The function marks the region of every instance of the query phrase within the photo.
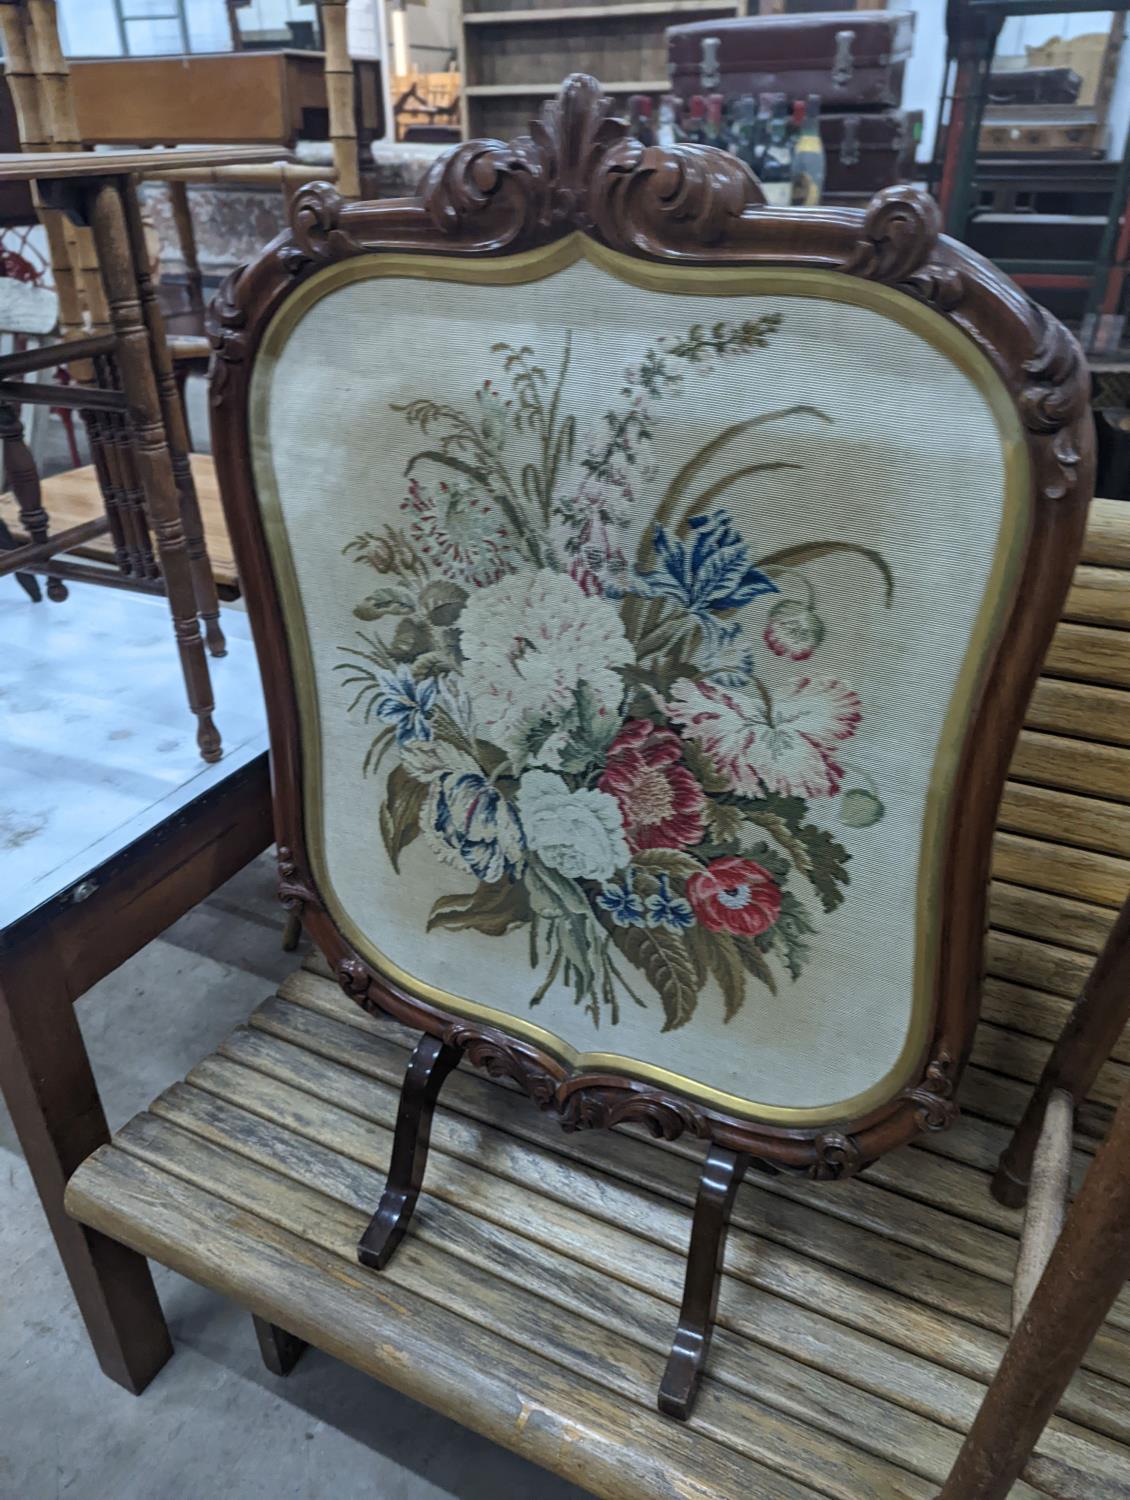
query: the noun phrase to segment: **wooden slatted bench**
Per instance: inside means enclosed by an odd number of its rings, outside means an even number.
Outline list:
[[[658,1147],[630,1132],[565,1134],[506,1086],[463,1068],[445,1085],[422,1204],[397,1258],[379,1275],[356,1264],[355,1245],[381,1192],[411,1033],[363,1014],[317,965],[295,974],[233,1036],[78,1169],[68,1189],[68,1208],[83,1221],[236,1300],[265,1318],[602,1496],[692,1500],[863,1500],[936,1496],[1005,1345],[1020,1216],[992,1199],[988,1180],[1130,879],[1130,505],[1096,501],[1084,559],[1034,699],[1001,812],[992,890],[984,1018],[962,1090],[963,1118],[954,1129],[885,1158],[853,1182],[826,1184],[751,1176],[737,1197],[711,1366],[690,1424],[661,1419],[652,1406],[675,1321],[702,1147],[684,1140]],[[1130,1495],[1130,1293],[1121,1295],[1013,1495],[1105,1500]],[[1130,1043],[1124,1037],[1077,1119],[1075,1174],[1081,1175],[1130,1076]]]

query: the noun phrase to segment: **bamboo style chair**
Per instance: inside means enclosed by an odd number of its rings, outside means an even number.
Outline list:
[[[325,170],[296,163],[280,146],[280,160],[220,163],[138,174],[166,184],[186,275],[184,290],[174,297],[149,265],[163,322],[158,374],[164,390],[175,385],[176,403],[165,401],[165,417],[207,643],[213,655],[224,654],[216,578],[229,599],[240,592],[222,522],[211,458],[193,453],[184,390],[190,375],[206,375],[210,351],[205,328],[205,299],[189,196],[192,183],[279,187],[288,205],[298,186],[326,176]],[[0,0],[0,20],[5,42],[5,68],[14,96],[23,150],[73,151],[82,145],[68,66],[60,45],[55,0]],[[63,214],[39,208],[50,242],[52,271],[60,299],[60,332],[70,338],[88,330],[103,336],[110,327],[90,230],[68,224]],[[48,513],[78,538],[75,543],[81,557],[122,568],[127,553],[115,532],[110,539],[92,533],[106,506],[106,475],[95,443],[94,464],[48,480],[33,497],[28,489],[24,506],[37,518]],[[334,179],[344,196],[358,197],[360,183],[353,73],[346,33],[347,0],[318,0],[324,40]],[[159,581],[159,569],[141,511],[134,505],[140,565],[129,572],[149,584]],[[75,378],[87,386],[105,375],[90,360],[75,365]],[[48,597],[59,597],[65,585],[57,578]],[[32,539],[44,539],[40,525]]]
[[[205,543],[203,523],[189,460],[187,434],[149,269],[145,235],[134,193],[114,185],[81,223],[74,204],[45,201],[39,188],[33,196],[46,233],[59,308],[60,346],[5,357],[0,365],[7,380],[0,409],[0,431],[6,468],[29,544],[11,554],[47,574],[46,596],[55,602],[67,598],[66,579],[168,594],[190,709],[196,715],[201,756],[213,762],[223,751],[214,722],[211,683],[201,638],[212,656],[226,653],[218,597]],[[63,156],[79,150],[78,131],[52,0],[5,0],[0,6],[6,73],[12,92],[24,152]],[[53,533],[37,469],[24,439],[18,403],[46,399],[82,412],[94,462],[94,502],[83,516]],[[113,571],[58,556],[104,535],[110,539]],[[75,383],[64,386],[28,385],[12,377],[63,362]],[[146,347],[140,359],[128,349],[136,339]],[[124,364],[130,364],[132,394],[125,389]],[[104,250],[101,265],[95,236]]]
[[[1008,759],[1079,552],[1093,468],[1085,367],[1072,338],[984,261],[939,236],[936,206],[913,189],[888,189],[864,212],[770,210],[741,164],[705,148],[645,148],[629,139],[592,80],[574,76],[527,136],[508,146],[472,141],[435,165],[418,199],[350,206],[320,187],[297,195],[293,232],[236,275],[216,304],[213,403],[223,491],[268,689],[283,900],[299,909],[347,995],[424,1032],[405,1077],[387,1187],[357,1250],[363,1265],[383,1269],[407,1231],[426,1167],[430,1121],[444,1081],[462,1057],[514,1082],[569,1129],[636,1123],[669,1140],[687,1131],[710,1142],[694,1217],[683,1305],[658,1404],[686,1418],[707,1359],[728,1215],[745,1169],[847,1178],[919,1132],[948,1129],[978,1014],[989,844]],[[1052,1308],[1088,1311],[1044,1382],[1050,1401],[1121,1262],[1108,1222],[1100,1248],[1085,1243],[1126,1132],[1122,1116],[1041,1280],[1052,1237],[1040,1189],[1016,1301],[1037,1290],[1013,1347],[1031,1352]],[[1016,1413],[1037,1378],[1010,1353],[945,1500],[1003,1496],[1037,1431]],[[1037,1177],[1051,1177],[1065,1113],[1056,1089],[1084,1090],[1104,1044],[1085,1023],[1085,1059],[1050,1073],[1033,1118],[1052,1100]],[[1103,1261],[1100,1290],[1062,1295],[1069,1256]],[[1001,1180],[1023,1182],[1035,1127],[1027,1126]],[[425,305],[406,305],[405,278],[430,281]]]

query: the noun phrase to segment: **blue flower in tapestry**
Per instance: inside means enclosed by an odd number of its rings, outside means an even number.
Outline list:
[[[721,471],[735,442],[798,412],[830,422],[813,406],[772,410],[722,426],[672,473],[661,473],[652,449],[660,407],[678,402],[691,369],[710,378],[722,363],[754,360],[781,326],[775,314],[733,323],[721,321],[655,340],[625,372],[614,401],[585,428],[575,411],[569,334],[547,360],[529,346],[493,345],[494,372],[460,406],[421,396],[393,409],[421,439],[406,471],[400,523],[355,537],[344,549],[375,580],[353,612],[364,627],[339,664],[348,712],[374,728],[361,770],[386,773],[377,816],[392,867],[418,838],[439,867],[460,873],[459,889],[438,895],[424,921],[428,930],[472,931],[486,938],[526,932],[536,1006],[555,984],[566,986],[594,1022],[617,1022],[624,1000],[647,1006],[658,995],[663,1031],[689,1024],[708,982],[721,989],[726,1021],[739,1011],[751,982],[772,993],[802,973],[818,931],[813,902],[830,913],[848,894],[850,852],[826,826],[832,809],[853,836],[884,816],[878,785],[848,754],[867,710],[852,686],[809,665],[837,624],[818,611],[818,562],[836,553],[854,554],[873,569],[887,605],[895,583],[882,556],[849,540],[818,539],[759,556],[735,524],[725,498],[800,465],[771,455]]]

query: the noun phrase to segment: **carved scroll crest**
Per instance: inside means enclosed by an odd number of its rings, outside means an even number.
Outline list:
[[[814,1142],[815,1158],[807,1174],[811,1179],[819,1181],[835,1181],[852,1176],[865,1165],[863,1154],[854,1136],[838,1132],[826,1132]]]
[[[327,182],[313,182],[305,185],[295,194],[290,210],[293,244],[283,248],[280,257],[292,273],[297,273],[312,263],[326,262],[359,252],[364,248],[353,236],[339,226],[346,200]]]
[[[544,107],[541,118],[530,123],[530,133],[507,143],[491,140],[469,141],[432,165],[421,187],[422,202],[435,228],[449,236],[461,235],[494,202],[506,202],[512,208],[511,221],[497,236],[498,245],[506,244],[520,234],[549,234],[589,225],[588,190],[603,154],[627,135],[627,123],[610,115],[611,105],[595,79],[581,73],[568,77],[558,97]]]
[[[949,1128],[958,1119],[959,1109],[954,1096],[954,1057],[944,1046],[927,1066],[922,1082],[914,1087],[905,1090],[899,1097],[915,1105],[915,1119],[920,1129],[933,1132]]]
[[[356,1000],[365,1001],[369,995],[370,985],[370,975],[365,965],[355,958],[347,957],[339,962],[335,971],[338,984],[347,996]]]
[[[1044,457],[1040,481],[1051,498],[1063,498],[1075,486],[1082,458],[1076,424],[1089,419],[1088,400],[1089,379],[1085,362],[1077,342],[1059,322],[1034,302],[1031,308],[1037,335],[1035,352],[1022,365],[1024,381],[1017,400],[1027,429],[1039,438]]]
[[[673,147],[644,147],[638,140],[626,139],[607,155],[599,165],[592,192],[593,218],[598,229],[613,244],[627,244],[645,253],[660,253],[675,235],[691,244],[710,245],[719,242],[747,207],[764,203],[764,196],[750,169],[737,158],[711,147],[684,144]]]
[[[941,212],[933,198],[911,185],[896,185],[880,191],[869,203],[859,240],[842,268],[848,273],[897,287],[936,307],[940,312],[950,312],[960,304],[966,291],[960,271],[936,257],[941,229]]]
[[[668,1095],[646,1092],[625,1093],[621,1090],[604,1090],[597,1087],[588,1087],[571,1091],[559,1106],[562,1126],[567,1131],[609,1128],[622,1124],[640,1124],[655,1138],[671,1141],[685,1133],[698,1137],[706,1137],[710,1133],[703,1116],[691,1104]]]
[[[291,850],[285,846],[279,846],[277,859],[278,881],[276,892],[278,899],[285,909],[290,910],[303,906],[321,910],[322,903],[311,883],[299,870]]]

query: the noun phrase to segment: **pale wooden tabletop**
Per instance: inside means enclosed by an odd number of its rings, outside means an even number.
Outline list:
[[[293,154],[284,146],[268,143],[256,145],[212,146],[92,151],[0,153],[0,183],[6,182],[76,177],[101,177],[186,168],[199,168],[293,160]]]

